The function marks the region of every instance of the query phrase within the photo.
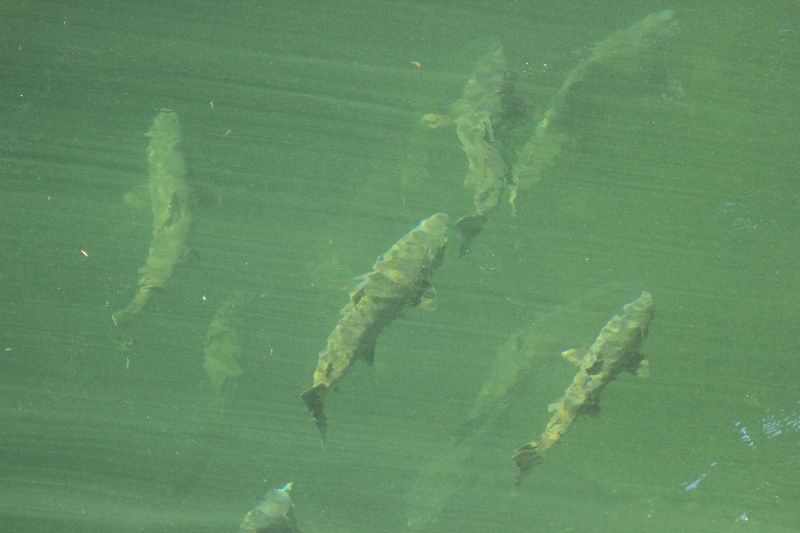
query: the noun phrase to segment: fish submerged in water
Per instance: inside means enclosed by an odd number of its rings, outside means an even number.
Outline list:
[[[564,357],[579,366],[579,371],[566,391],[564,397],[548,406],[549,411],[554,413],[538,442],[530,442],[517,449],[512,457],[516,464],[518,473],[517,486],[521,483],[525,476],[541,461],[542,455],[564,435],[579,413],[599,409],[600,394],[608,383],[623,371],[629,371],[643,377],[647,375],[648,362],[638,350],[647,334],[649,324],[654,314],[653,296],[643,291],[637,299],[623,307],[621,311],[607,323],[592,346],[583,350],[572,349],[561,353]]]
[[[245,516],[240,526],[240,533],[300,533],[293,510],[293,505],[288,493],[291,489],[293,483],[289,483],[280,489],[273,489],[266,494],[265,499]]]
[[[407,306],[418,306],[429,309],[435,308],[435,292],[430,282],[434,269],[440,265],[448,238],[450,217],[443,213],[437,213],[421,222],[378,259],[371,272],[362,276],[360,283],[350,295],[350,301],[341,311],[342,317],[329,337],[326,349],[320,353],[312,387],[300,395],[312,413],[322,438],[324,447],[327,423],[324,411],[324,399],[331,385],[343,377],[355,359],[362,359],[369,364],[373,363],[377,339],[383,328],[399,317]]]
[[[445,115],[434,113],[423,116],[421,124],[432,129],[455,125],[456,133],[469,164],[464,184],[466,188],[473,190],[475,212],[459,219],[455,224],[465,238],[459,249],[460,256],[469,253],[473,241],[482,230],[492,211],[498,206],[505,187],[508,168],[502,148],[506,135],[511,127],[525,121],[526,113],[524,102],[514,95],[512,77],[509,73],[507,60],[501,42],[495,41],[490,46],[486,54],[478,61],[472,76],[464,87],[462,98],[446,108]]]
[[[139,290],[128,306],[112,315],[113,322],[118,326],[129,323],[134,316],[142,311],[154,291],[164,286],[170,278],[175,267],[187,254],[188,248],[187,244],[192,218],[189,207],[192,194],[185,176],[186,170],[181,148],[182,137],[180,124],[176,112],[164,109],[155,117],[152,127],[146,134],[151,140],[148,148],[149,188],[154,221],[153,236],[146,265],[140,268]]]

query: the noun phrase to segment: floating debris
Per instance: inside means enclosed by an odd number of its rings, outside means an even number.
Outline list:
[[[312,413],[324,444],[327,423],[324,411],[324,399],[331,385],[343,377],[354,360],[361,359],[369,364],[373,363],[376,342],[381,330],[402,314],[406,306],[418,306],[429,309],[435,308],[435,292],[430,282],[434,270],[442,262],[449,229],[449,217],[442,212],[424,220],[377,260],[371,272],[362,276],[362,281],[350,295],[350,301],[341,311],[342,317],[328,339],[328,345],[320,354],[314,377],[314,385],[301,395]]]
[[[245,516],[240,526],[240,533],[300,533],[293,510],[294,506],[288,493],[292,487],[292,483],[288,483],[283,488],[270,490],[266,495],[264,500]]]
[[[725,225],[736,230],[755,230],[770,225],[774,225],[777,221],[774,219],[765,219],[755,214],[753,210],[747,204],[741,203],[736,203],[729,201],[725,201],[719,210],[713,216]]]
[[[711,462],[707,470],[700,475],[696,480],[690,483],[685,483],[683,484],[685,491],[690,491],[694,490],[698,487],[700,482],[704,480],[713,467],[714,467],[719,463],[715,462]]]
[[[770,413],[769,408],[766,415],[761,421],[762,428],[768,439],[774,438],[786,432],[794,431],[795,433],[800,432],[800,416],[796,411],[789,414],[785,409],[781,409],[778,413]]]
[[[741,436],[742,441],[746,443],[749,447],[753,449],[757,448],[757,445],[751,436],[748,432],[747,427],[743,425],[740,421],[736,421],[738,422],[734,422],[734,426],[737,427],[739,432]]]
[[[563,436],[580,412],[596,412],[599,408],[600,395],[607,384],[625,369],[642,377],[647,374],[648,363],[638,350],[647,333],[649,324],[654,314],[653,300],[649,292],[643,292],[636,300],[624,306],[621,312],[609,321],[591,347],[581,350],[574,349],[563,352],[564,357],[579,366],[579,370],[572,383],[566,390],[564,397],[550,405],[548,410],[554,414],[540,438],[540,442],[530,442],[517,449],[512,457],[516,464],[518,472],[517,485],[521,483],[530,470],[540,462],[543,454]]]
[[[754,425],[761,430],[762,435],[758,435],[758,442],[763,443],[762,436],[768,441],[782,435],[787,435],[800,433],[800,413],[797,408],[793,409],[787,409],[783,408],[778,411],[771,409],[766,409],[761,419]],[[754,436],[749,433],[746,425],[741,421],[736,421],[732,424],[737,428],[742,440],[750,449],[755,449],[759,446]],[[800,404],[799,400],[796,404]]]
[[[142,311],[154,289],[162,288],[171,276],[174,267],[187,253],[187,242],[192,218],[188,207],[190,200],[190,190],[185,179],[185,166],[180,147],[182,141],[180,124],[176,112],[164,109],[155,117],[153,125],[146,135],[151,138],[148,150],[150,199],[154,217],[153,237],[146,265],[139,269],[139,291],[127,307],[113,314],[112,319],[116,325],[122,325],[130,321],[132,317]]]

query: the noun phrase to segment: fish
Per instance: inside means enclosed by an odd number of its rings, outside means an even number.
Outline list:
[[[230,298],[220,306],[211,322],[209,330],[206,335],[206,345],[203,350],[205,356],[203,366],[215,392],[219,393],[227,379],[237,378],[245,372],[242,363],[244,351],[243,347],[244,327],[246,320],[246,302],[241,292],[235,291]]]
[[[515,201],[518,189],[530,189],[541,180],[545,170],[554,166],[557,158],[570,138],[565,131],[565,117],[574,112],[575,98],[574,89],[583,82],[595,78],[607,78],[612,76],[611,67],[621,68],[629,60],[634,66],[653,59],[647,53],[656,49],[674,33],[677,23],[675,13],[670,9],[651,14],[627,28],[616,31],[595,45],[591,55],[569,73],[561,88],[553,97],[549,108],[535,128],[529,141],[519,153],[512,170],[508,186],[511,191],[509,198],[512,208],[512,214],[516,212]]]
[[[500,42],[494,41],[487,52],[478,62],[472,76],[464,87],[462,97],[446,109],[444,114],[431,113],[422,117],[421,124],[429,128],[437,128],[455,125],[456,133],[469,164],[464,183],[465,188],[473,190],[474,212],[459,219],[455,224],[462,234],[464,240],[459,248],[459,255],[466,255],[475,239],[481,232],[491,213],[499,204],[507,183],[509,169],[503,148],[506,135],[510,129],[527,119],[524,103],[514,95],[512,77],[509,73],[507,60]]]
[[[293,510],[294,506],[288,493],[291,489],[293,484],[289,483],[282,488],[270,490],[266,495],[264,500],[246,515],[240,525],[240,533],[300,533]]]
[[[318,427],[324,449],[327,423],[324,411],[324,400],[331,386],[345,375],[354,361],[360,359],[369,364],[373,363],[377,339],[384,328],[401,315],[407,306],[417,306],[430,310],[435,309],[435,291],[431,283],[433,272],[441,264],[448,239],[450,220],[446,213],[437,213],[422,221],[381,256],[374,265],[372,271],[360,277],[360,283],[350,295],[350,300],[341,311],[341,319],[330,335],[325,349],[320,353],[313,379],[313,386],[301,394]]]
[[[185,258],[188,252],[187,242],[192,220],[190,208],[192,193],[185,176],[186,170],[181,148],[182,140],[180,123],[174,111],[163,109],[155,118],[152,126],[146,135],[151,138],[148,150],[150,200],[154,218],[153,236],[146,264],[139,269],[139,290],[128,306],[112,315],[115,326],[120,326],[129,323],[134,316],[142,311],[154,291],[164,286],[171,276],[175,265]]]
[[[561,356],[579,366],[579,370],[563,397],[550,405],[547,410],[554,413],[539,441],[532,441],[518,448],[512,456],[517,468],[517,486],[541,462],[543,454],[555,444],[567,431],[580,412],[596,413],[599,409],[600,396],[606,385],[625,370],[643,377],[647,375],[649,363],[638,350],[647,335],[650,322],[654,315],[654,304],[651,294],[644,290],[637,299],[629,303],[603,327],[595,342],[587,349],[573,349],[564,351]]]
[[[486,451],[495,447],[498,436],[497,421],[508,416],[509,407],[518,402],[521,390],[530,387],[535,379],[554,365],[560,363],[559,353],[567,346],[579,339],[591,338],[618,306],[617,302],[628,297],[633,291],[633,287],[625,283],[608,283],[594,288],[576,300],[556,306],[531,317],[531,323],[515,331],[497,351],[491,374],[486,379],[465,422],[456,427],[448,443],[422,465],[404,495],[408,528],[421,531],[439,520],[444,513],[476,480],[474,465],[487,461]]]
[[[593,288],[575,300],[558,305],[532,317],[531,324],[514,332],[498,350],[491,372],[480,389],[464,429],[475,428],[508,407],[510,391],[519,385],[529,383],[532,373],[539,373],[552,362],[560,363],[559,356],[563,348],[584,339],[591,339],[598,328],[605,323],[609,314],[619,307],[618,301],[628,298],[636,291],[630,284],[617,282],[603,284]]]

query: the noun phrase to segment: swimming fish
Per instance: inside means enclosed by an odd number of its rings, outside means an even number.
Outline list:
[[[665,10],[650,15],[626,28],[613,33],[593,47],[592,55],[570,72],[562,86],[552,99],[550,107],[544,114],[543,118],[536,127],[530,140],[519,153],[516,162],[511,171],[511,178],[509,186],[511,192],[509,200],[513,208],[518,188],[529,189],[541,180],[543,172],[555,164],[555,160],[569,139],[564,127],[559,125],[574,105],[573,89],[586,79],[607,77],[612,75],[606,69],[610,66],[618,66],[626,60],[633,61],[637,64],[646,60],[648,51],[655,49],[671,35],[678,24],[673,10]]]
[[[469,164],[464,186],[472,190],[475,209],[474,213],[461,218],[455,224],[465,238],[459,249],[460,256],[469,253],[471,244],[483,228],[489,216],[499,203],[504,190],[509,170],[503,150],[505,136],[512,127],[524,121],[526,117],[525,105],[513,93],[512,78],[509,74],[507,60],[500,42],[494,41],[485,55],[478,61],[472,76],[465,85],[462,97],[446,109],[444,115],[433,113],[424,116],[421,121],[422,125],[433,128],[455,125],[457,135]]]
[[[203,366],[215,392],[220,392],[226,380],[241,376],[244,371],[242,360],[244,354],[243,343],[246,302],[243,296],[239,291],[235,291],[231,297],[220,306],[211,322],[209,330],[206,335],[207,342],[203,350],[205,356]]]
[[[626,283],[609,283],[595,288],[574,301],[565,303],[532,317],[532,323],[514,332],[499,349],[490,374],[484,382],[466,421],[458,426],[449,442],[422,465],[405,493],[407,525],[413,530],[423,530],[439,520],[448,508],[476,482],[475,466],[486,460],[485,453],[494,447],[499,433],[496,423],[517,400],[512,399],[520,393],[519,389],[533,387],[532,380],[550,366],[551,362],[557,365],[560,351],[578,339],[590,339],[619,306],[618,302],[630,296],[634,289]]]
[[[434,269],[440,265],[448,238],[449,218],[445,213],[438,213],[422,221],[378,259],[370,273],[361,276],[361,282],[350,295],[350,300],[341,312],[342,317],[328,339],[327,347],[320,353],[312,387],[300,395],[312,413],[321,435],[324,447],[327,423],[324,411],[324,399],[331,385],[343,377],[354,360],[361,359],[371,365],[374,360],[374,353],[377,339],[382,330],[400,315],[407,306],[418,306],[429,309],[435,308],[435,292],[430,282]]]
[[[518,467],[517,486],[524,478],[541,460],[542,455],[564,435],[579,413],[599,409],[600,395],[606,385],[624,370],[634,373],[642,377],[646,375],[649,363],[638,350],[647,334],[649,323],[653,317],[654,307],[652,296],[647,292],[643,292],[636,300],[624,306],[622,310],[606,324],[592,346],[583,350],[574,349],[563,352],[562,356],[579,366],[579,370],[572,383],[566,390],[564,397],[551,404],[547,409],[554,413],[539,441],[530,442],[517,449],[512,457]]]
[[[154,291],[164,286],[169,279],[176,264],[186,257],[188,248],[187,242],[192,219],[190,210],[191,190],[185,177],[186,171],[181,148],[182,139],[180,123],[174,111],[164,109],[155,118],[152,126],[146,135],[151,138],[148,151],[150,197],[154,220],[153,236],[146,264],[139,269],[139,290],[128,306],[112,315],[115,325],[123,325],[130,321],[132,317],[142,311]]]
[[[266,495],[264,500],[245,516],[240,526],[240,533],[300,533],[293,510],[293,505],[288,493],[292,487],[292,483],[288,483],[283,488],[270,490]]]

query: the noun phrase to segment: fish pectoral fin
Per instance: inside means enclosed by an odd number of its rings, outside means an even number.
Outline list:
[[[375,350],[377,338],[365,338],[360,346],[356,350],[353,355],[353,359],[362,359],[367,365],[371,366],[374,364],[375,354]]]
[[[328,387],[320,383],[302,393],[301,397],[305,402],[312,414],[321,436],[323,447],[324,448],[326,432],[327,420],[324,411],[324,399],[328,391]]]
[[[600,414],[601,407],[599,402],[599,398],[594,400],[588,400],[582,405],[580,409],[580,413],[595,418]]]
[[[436,290],[431,286],[421,295],[419,304],[416,304],[418,308],[428,311],[435,311],[437,303]]]
[[[635,372],[636,377],[644,378],[649,377],[649,362],[647,359],[643,359],[639,364]]]
[[[370,366],[374,365],[375,355],[374,345],[370,350],[366,351],[360,355],[361,359],[368,365]]]
[[[588,347],[584,347],[578,348],[574,348],[563,351],[561,355],[564,359],[576,365],[579,365],[584,356],[588,351]]]
[[[643,357],[642,353],[636,352],[635,357],[622,367],[622,370],[641,378],[649,377],[649,361]]]

